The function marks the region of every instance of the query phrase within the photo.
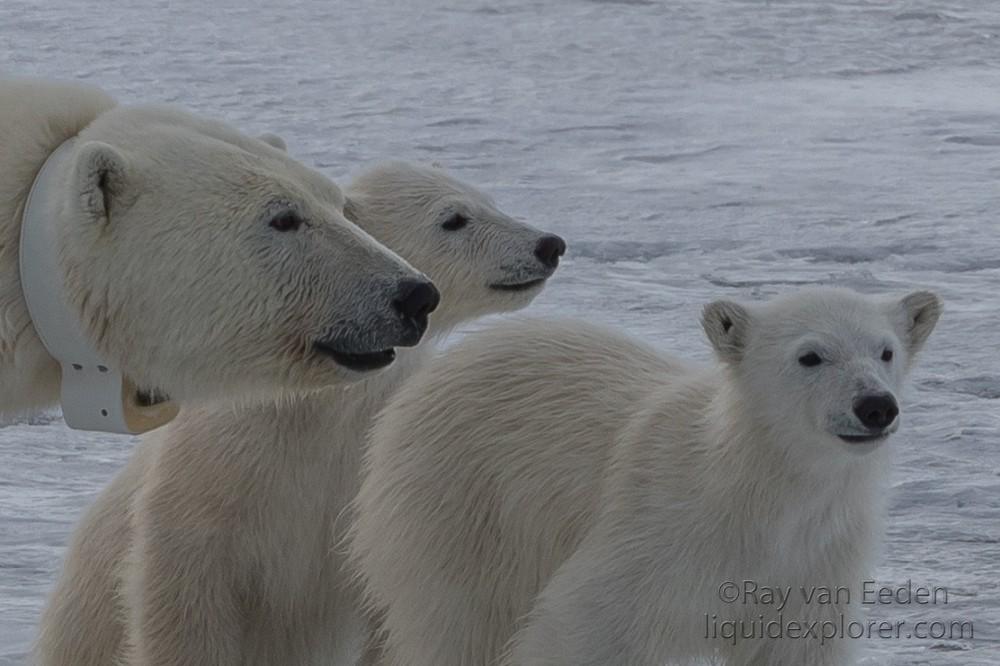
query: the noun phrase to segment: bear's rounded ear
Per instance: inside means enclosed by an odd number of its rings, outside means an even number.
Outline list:
[[[275,148],[284,152],[287,152],[287,146],[284,140],[278,135],[269,132],[263,134],[258,137],[259,140]]]
[[[117,204],[121,202],[127,186],[129,164],[125,156],[112,146],[98,141],[89,141],[81,146],[78,151],[75,164],[74,179],[76,191],[80,201],[83,213],[98,223],[107,223]]]
[[[905,296],[897,303],[896,307],[901,316],[901,329],[902,337],[911,355],[919,351],[935,327],[943,308],[941,300],[936,294],[926,291],[916,291]]]
[[[747,335],[751,321],[751,316],[748,310],[743,306],[730,301],[721,300],[710,303],[703,309],[702,318],[702,326],[717,355],[721,361],[733,364],[739,363],[743,356],[747,339]]]

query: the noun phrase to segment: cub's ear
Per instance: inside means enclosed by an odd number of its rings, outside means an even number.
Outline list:
[[[902,298],[895,306],[900,317],[902,338],[912,356],[919,351],[935,327],[943,308],[941,300],[936,294],[926,291],[916,291]]]
[[[103,224],[108,223],[117,205],[122,203],[127,187],[130,167],[127,158],[115,148],[102,142],[90,141],[82,145],[78,150],[75,165],[74,180],[83,213],[96,222]]]
[[[284,152],[287,152],[287,146],[284,140],[278,135],[271,133],[264,133],[258,137],[259,140],[275,148]]]
[[[748,310],[743,306],[730,301],[721,300],[710,303],[703,309],[702,318],[702,326],[719,359],[724,362],[732,364],[737,364],[742,360],[747,340],[748,333],[752,318]]]

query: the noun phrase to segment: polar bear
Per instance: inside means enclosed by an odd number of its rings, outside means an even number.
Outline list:
[[[721,300],[706,307],[701,322],[721,364],[706,368],[662,355],[622,335],[579,322],[522,321],[469,337],[446,356],[429,364],[401,387],[372,428],[350,550],[374,609],[384,614],[385,662],[398,666],[658,666],[707,658],[738,666],[846,665],[852,640],[729,640],[728,623],[776,620],[823,623],[855,618],[860,605],[805,603],[799,588],[846,586],[857,593],[881,529],[889,450],[884,441],[900,426],[897,397],[915,355],[935,326],[941,308],[937,297],[925,291],[890,300],[832,288],[813,288],[750,306]],[[795,591],[782,607],[765,603],[764,586]]]
[[[84,516],[70,547],[64,571],[44,615],[38,653],[40,665],[102,666],[109,663],[248,665],[331,664],[338,655],[350,661],[360,634],[359,607],[339,546],[349,522],[341,515],[357,491],[363,435],[390,393],[432,350],[425,344],[401,354],[394,367],[359,384],[254,403],[222,404],[184,411],[173,423],[144,441],[129,464]],[[346,216],[429,275],[441,290],[442,304],[430,321],[434,337],[478,315],[522,308],[538,295],[566,249],[563,240],[505,216],[484,194],[436,169],[392,162],[364,173],[347,190]]]
[[[243,136],[225,124],[169,108],[120,106],[100,90],[82,85],[15,79],[0,81],[0,311],[0,412],[9,414],[52,404],[59,397],[60,367],[43,346],[30,319],[20,281],[18,252],[22,215],[36,174],[56,148],[73,139],[69,155],[56,166],[53,189],[66,303],[79,315],[84,335],[106,359],[145,392],[164,393],[182,402],[209,396],[284,387],[318,387],[361,378],[366,370],[391,362],[393,347],[417,343],[435,295],[427,279],[343,217],[344,194],[328,178],[298,163],[267,142]]]

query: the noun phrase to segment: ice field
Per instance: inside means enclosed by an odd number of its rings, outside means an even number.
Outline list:
[[[897,457],[880,583],[947,587],[948,604],[875,606],[870,617],[892,621],[970,621],[976,638],[865,640],[864,665],[980,666],[1000,664],[1000,3],[991,0],[663,0],[553,0],[249,1],[137,0],[126,2],[3,0],[0,4],[0,73],[92,81],[126,102],[168,102],[229,121],[248,132],[274,131],[285,138],[293,154],[339,180],[380,158],[436,161],[495,195],[503,209],[568,239],[568,259],[530,312],[584,317],[624,327],[663,349],[707,360],[710,354],[697,320],[701,305],[716,298],[758,299],[806,284],[839,284],[874,293],[930,288],[943,296],[947,307],[903,399],[904,425],[892,442]],[[0,666],[24,663],[45,593],[54,580],[76,517],[127,458],[134,443],[128,438],[71,432],[55,416],[43,415],[0,427]]]

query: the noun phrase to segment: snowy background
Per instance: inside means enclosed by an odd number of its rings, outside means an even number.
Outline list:
[[[917,369],[905,407],[905,425],[892,444],[899,453],[881,582],[948,586],[949,605],[879,607],[872,617],[891,620],[974,621],[976,640],[869,641],[864,664],[1000,665],[1000,197],[1000,3],[990,0],[938,2],[798,0],[631,0],[397,1],[393,2],[144,0],[93,3],[74,0],[1,0],[0,5],[0,72],[77,79],[99,84],[126,102],[166,101],[230,121],[248,132],[276,131],[295,155],[340,179],[379,158],[437,161],[494,194],[506,210],[569,239],[569,258],[532,311],[585,316],[624,327],[666,349],[708,359],[696,319],[701,304],[717,297],[760,299],[807,283],[839,284],[874,293],[930,287],[943,295],[948,308]],[[58,570],[66,541],[81,510],[124,462],[134,444],[130,439],[71,432],[56,418],[44,417],[0,428],[0,665],[22,664],[43,599]]]

